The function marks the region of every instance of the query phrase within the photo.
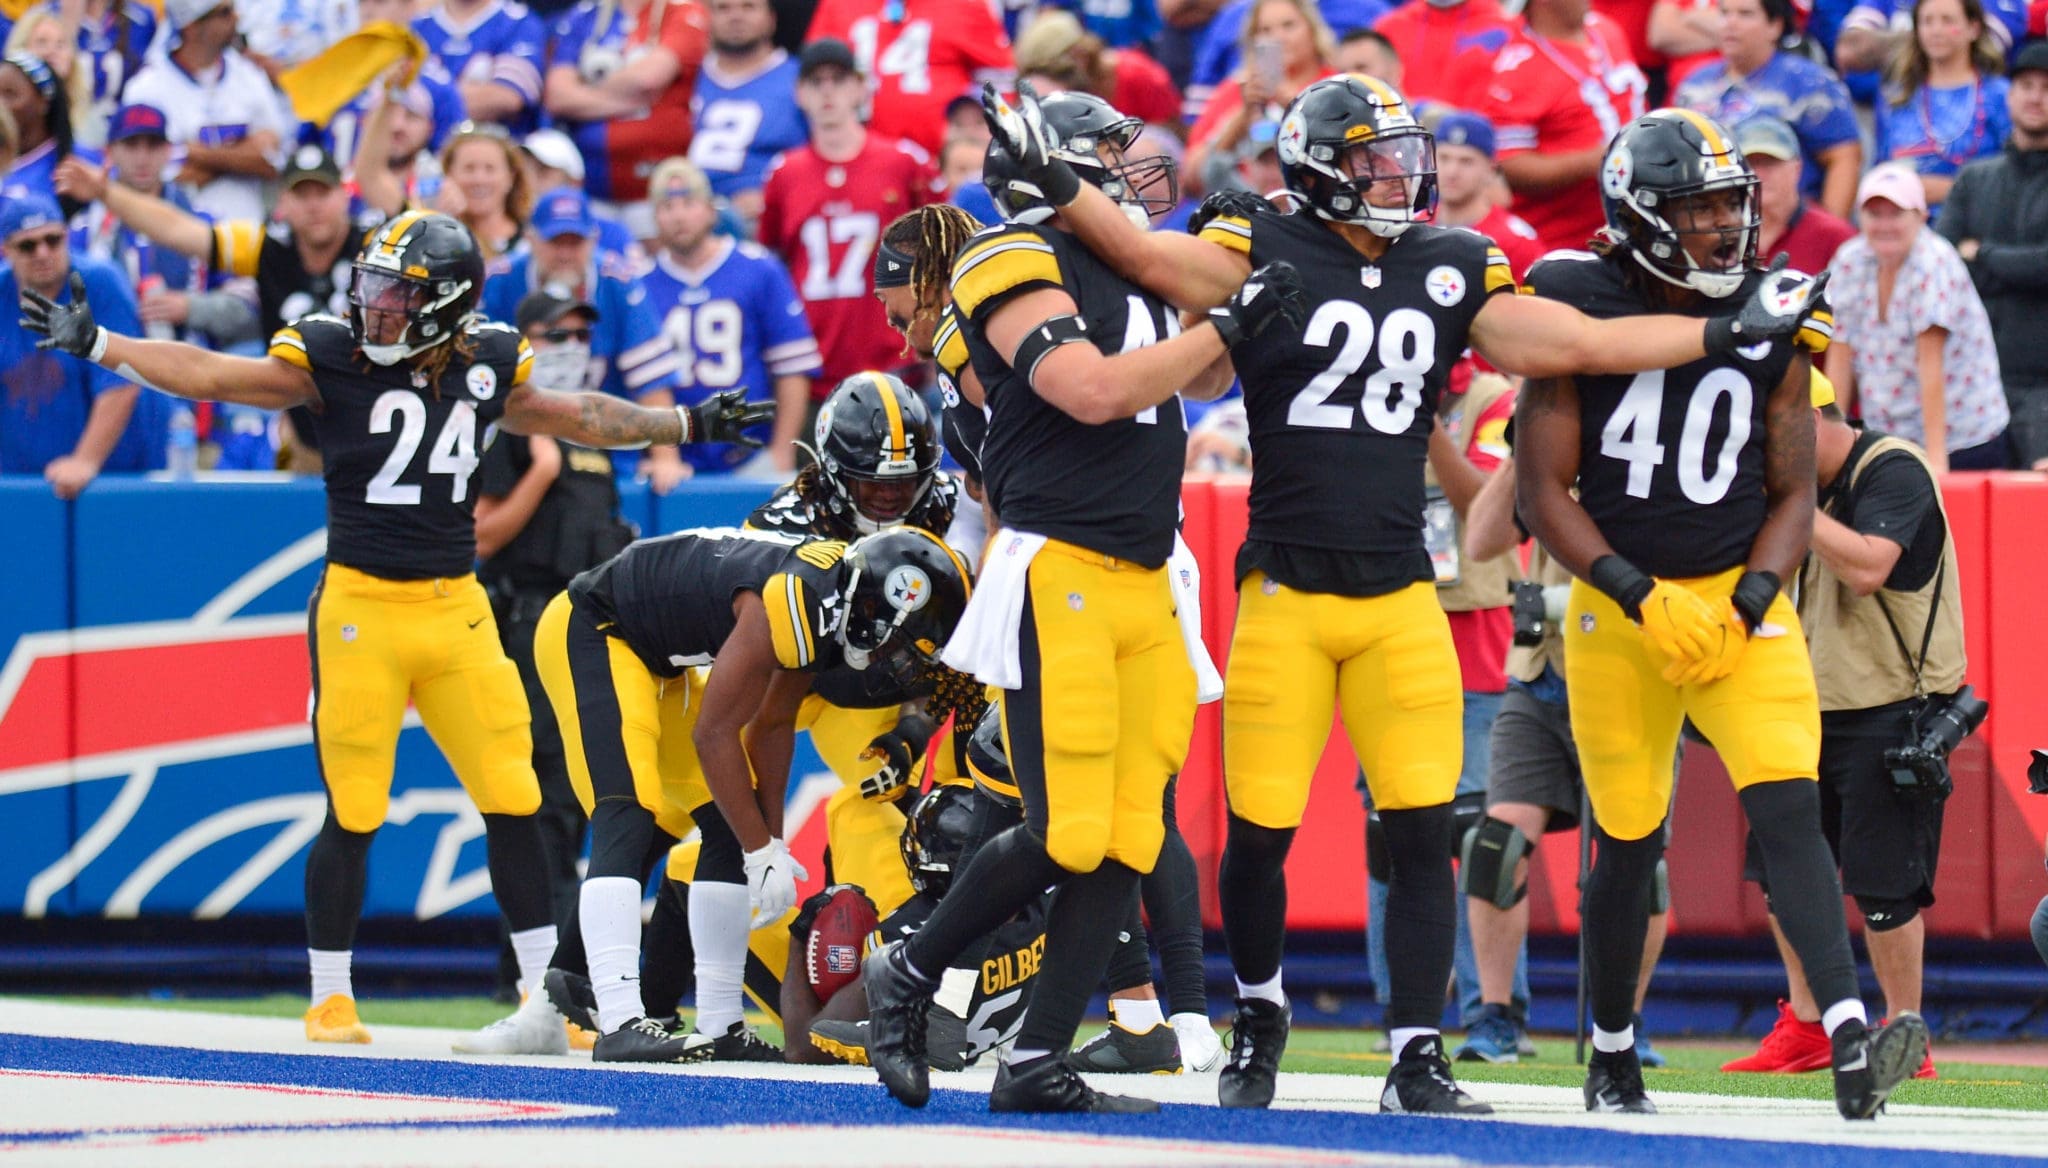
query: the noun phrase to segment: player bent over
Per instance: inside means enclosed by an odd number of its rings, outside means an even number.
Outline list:
[[[1584,1094],[1589,1111],[1650,1112],[1631,1024],[1635,986],[1680,725],[1688,715],[1725,761],[1758,844],[1782,931],[1802,962],[1832,1041],[1837,1107],[1845,1118],[1871,1118],[1926,1055],[1927,1027],[1910,1011],[1872,1032],[1860,1001],[1835,866],[1822,830],[1817,779],[1820,730],[1814,672],[1797,616],[1779,586],[1801,563],[1812,535],[1816,484],[1809,348],[1825,348],[1827,318],[1818,312],[1798,339],[1769,340],[1630,377],[1587,373],[1531,379],[1518,407],[1518,499],[1529,529],[1575,577],[1566,619],[1565,671],[1573,731],[1601,843],[1582,909],[1595,1032]],[[1596,253],[1556,253],[1528,275],[1535,292],[1623,322],[1655,310],[1708,315],[1721,299],[1764,291],[1793,316],[1819,288],[1753,268],[1759,227],[1757,180],[1725,129],[1691,111],[1661,110],[1628,125],[1610,145],[1600,173],[1608,236]]]
[[[327,563],[310,605],[313,729],[329,812],[307,858],[306,893],[313,1004],[304,1021],[309,1040],[365,1043],[349,972],[371,841],[386,814],[398,735],[409,699],[484,818],[493,890],[510,927],[525,990],[532,996],[555,941],[535,814],[540,797],[530,758],[529,711],[516,669],[502,652],[487,596],[476,581],[472,477],[486,429],[552,435],[583,446],[626,449],[693,441],[745,441],[741,428],[770,418],[773,409],[744,406],[731,394],[677,409],[645,409],[604,394],[550,392],[528,383],[533,353],[515,330],[474,316],[486,266],[469,231],[447,215],[408,211],[374,231],[352,263],[350,320],[314,313],[278,331],[265,358],[234,358],[189,345],[112,335],[95,323],[79,289],[64,306],[27,291],[21,305],[25,323],[54,347],[176,396],[281,409],[307,405],[318,422],[328,507]]]

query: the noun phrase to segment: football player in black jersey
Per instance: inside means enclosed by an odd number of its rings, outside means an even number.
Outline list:
[[[1567,615],[1565,673],[1581,767],[1601,842],[1582,906],[1596,1047],[1584,1089],[1588,1110],[1650,1112],[1630,1024],[1633,996],[1680,726],[1688,715],[1725,761],[1769,873],[1777,918],[1801,962],[1832,1038],[1837,1106],[1846,1118],[1872,1118],[1895,1085],[1922,1065],[1927,1027],[1909,1011],[1871,1032],[1859,994],[1835,869],[1822,828],[1816,779],[1821,735],[1814,676],[1795,611],[1779,585],[1800,566],[1811,538],[1816,476],[1809,350],[1826,347],[1818,327],[1632,375],[1591,369],[1530,379],[1517,413],[1519,508],[1530,530],[1575,578]],[[1600,173],[1608,229],[1593,253],[1554,253],[1528,273],[1535,292],[1631,327],[1658,311],[1706,317],[1731,297],[1783,291],[1779,274],[1756,272],[1757,180],[1724,128],[1693,111],[1659,110],[1626,126],[1609,145]]]
[[[1383,822],[1391,856],[1387,926],[1391,997],[1385,1019],[1397,1058],[1380,1103],[1385,1111],[1477,1113],[1488,1111],[1454,1084],[1437,1029],[1455,941],[1452,800],[1462,760],[1460,671],[1423,539],[1424,465],[1438,399],[1453,364],[1469,345],[1511,374],[1662,368],[1794,329],[1759,300],[1706,325],[1692,317],[1597,321],[1556,302],[1518,296],[1507,258],[1482,235],[1425,225],[1434,207],[1434,143],[1396,90],[1373,78],[1340,74],[1304,88],[1282,118],[1278,144],[1283,176],[1301,208],[1291,214],[1215,215],[1196,237],[1137,230],[1114,201],[1076,181],[1027,90],[1014,108],[989,89],[984,98],[997,153],[1009,158],[1107,267],[1189,312],[1220,305],[1253,267],[1285,260],[1299,269],[1314,309],[1302,328],[1271,331],[1231,351],[1244,386],[1254,460],[1248,537],[1236,560],[1240,599],[1224,697],[1224,769],[1231,814],[1218,895],[1239,990],[1235,1049],[1218,1087],[1226,1106],[1266,1106],[1291,1018],[1280,974],[1286,912],[1284,864],[1338,707]]]
[[[1096,1094],[1064,1061],[1089,996],[1107,966],[1116,933],[1103,925],[1124,920],[1162,845],[1162,791],[1185,757],[1196,708],[1196,676],[1166,564],[1175,542],[1186,431],[1177,394],[1215,395],[1228,384],[1219,361],[1228,347],[1301,310],[1300,289],[1284,265],[1256,274],[1208,319],[1185,331],[1172,309],[1101,265],[1057,222],[1056,209],[992,155],[984,178],[1010,222],[976,235],[953,263],[952,298],[991,412],[982,458],[986,486],[1005,525],[992,539],[977,600],[948,649],[947,661],[1001,687],[1004,734],[1026,821],[984,844],[962,878],[980,895],[948,898],[916,936],[878,951],[867,963],[872,1062],[893,1096],[914,1107],[928,1101],[924,1019],[940,974],[960,952],[1050,885],[1060,885],[1047,927],[1046,962],[1017,1039],[994,1084],[989,1105],[997,1111],[1139,1111],[1155,1104]],[[1095,97],[1069,93],[1055,100],[1061,146],[1139,217],[1153,201],[1172,202],[1171,164],[1122,160],[1141,127]]]
[[[485,819],[494,892],[508,920],[529,994],[555,943],[534,815],[540,795],[530,760],[529,712],[517,671],[501,650],[487,597],[471,573],[476,558],[470,480],[487,427],[557,437],[592,447],[635,448],[654,443],[733,440],[766,413],[722,396],[693,408],[649,410],[606,395],[552,393],[527,384],[533,355],[515,330],[473,317],[485,264],[466,228],[445,215],[408,212],[375,231],[354,262],[350,320],[315,313],[277,332],[266,358],[232,357],[184,344],[114,335],[95,323],[79,288],[64,307],[28,291],[20,305],[26,323],[55,347],[179,397],[314,411],[326,456],[328,563],[311,602],[312,722],[330,810],[306,862],[307,915],[314,990],[305,1030],[316,1041],[366,1042],[348,972],[371,838],[386,815],[396,743],[409,699]]]

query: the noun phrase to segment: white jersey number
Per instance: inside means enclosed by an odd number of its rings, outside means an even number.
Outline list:
[[[805,248],[806,268],[801,294],[806,301],[834,299],[863,299],[869,296],[869,264],[880,233],[879,217],[873,213],[864,212],[830,217],[817,216],[805,221],[800,230],[800,236]],[[832,249],[844,245],[845,250],[836,269],[832,262]]]
[[[1378,369],[1366,377],[1358,409],[1373,430],[1394,436],[1408,432],[1422,403],[1422,391],[1435,359],[1436,329],[1429,315],[1409,307],[1390,312],[1378,330]],[[1324,303],[1311,318],[1304,333],[1304,344],[1331,348],[1337,328],[1345,331],[1344,341],[1331,363],[1296,394],[1288,411],[1287,424],[1305,428],[1350,429],[1354,412],[1349,406],[1332,404],[1331,399],[1374,353],[1374,322],[1369,311],[1353,301],[1337,300]]]
[[[877,19],[864,16],[850,26],[855,53],[866,74],[871,77],[897,76],[901,93],[922,94],[931,92],[930,55],[933,28],[928,20],[912,20],[902,26],[892,41],[877,54],[879,31]]]
[[[712,102],[704,108],[698,120],[688,156],[700,169],[708,172],[737,173],[745,166],[748,150],[763,120],[763,110],[757,102],[727,99]]]
[[[365,489],[365,502],[381,505],[417,505],[421,500],[421,486],[398,481],[411,464],[424,437],[427,417],[426,403],[415,393],[405,390],[389,390],[380,395],[373,405],[368,428],[371,434],[391,433],[395,423],[399,434],[387,459]],[[470,402],[455,402],[430,451],[426,473],[451,475],[451,502],[460,503],[466,499],[468,482],[478,463],[475,409]]]
[[[1161,337],[1143,298],[1131,294],[1127,299],[1127,319],[1126,332],[1119,353],[1126,354],[1180,335],[1181,329],[1176,313],[1165,316],[1165,337]],[[1133,420],[1142,424],[1157,424],[1159,406],[1145,408],[1134,416]],[[1182,424],[1185,429],[1185,414],[1183,400],[1176,394],[1172,403],[1182,411]]]
[[[664,322],[664,330],[677,352],[686,384],[694,387],[725,388],[738,383],[743,369],[742,346],[745,321],[740,308],[731,300],[712,300],[695,307],[680,305],[671,310]]]
[[[1712,370],[1699,380],[1688,401],[1679,444],[1676,468],[1680,490],[1691,502],[1709,506],[1725,497],[1737,474],[1739,454],[1751,434],[1752,387],[1746,376],[1723,366]],[[1634,498],[1649,498],[1655,469],[1664,463],[1667,449],[1657,440],[1665,401],[1665,370],[1650,370],[1637,374],[1602,430],[1600,453],[1629,465],[1626,493]],[[1731,402],[1727,433],[1709,465],[1707,446],[1719,404],[1724,394]]]

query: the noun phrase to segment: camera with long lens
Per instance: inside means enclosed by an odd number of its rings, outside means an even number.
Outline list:
[[[1915,718],[1909,741],[1903,746],[1887,749],[1884,758],[1896,793],[1902,796],[1938,801],[1947,798],[1953,788],[1947,760],[1955,748],[1981,725],[1988,711],[1988,703],[1974,694],[1973,687],[1965,686],[1946,701],[1933,704]]]
[[[1543,586],[1533,581],[1515,581],[1511,583],[1512,599],[1513,645],[1528,647],[1540,645],[1550,629]]]

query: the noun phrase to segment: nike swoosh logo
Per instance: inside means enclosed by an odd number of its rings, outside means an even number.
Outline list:
[[[1839,1072],[1850,1072],[1863,1070],[1867,1068],[1868,1064],[1867,1052],[1861,1052],[1854,1061],[1835,1068]]]
[[[467,627],[473,630],[478,627],[483,623],[483,618],[479,618],[478,620],[469,622]]]

